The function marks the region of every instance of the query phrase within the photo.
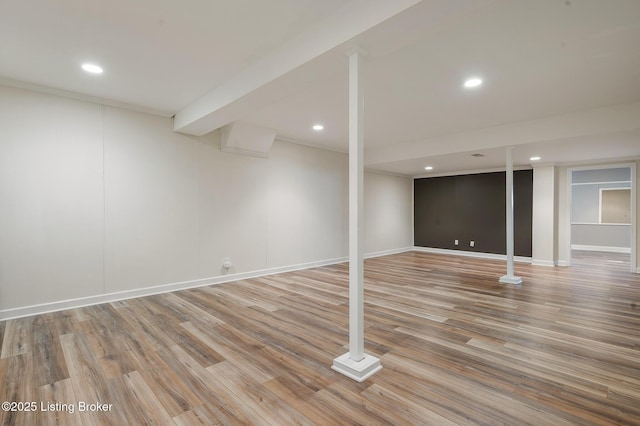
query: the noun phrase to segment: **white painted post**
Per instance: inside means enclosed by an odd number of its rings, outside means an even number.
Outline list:
[[[356,52],[349,56],[349,195],[349,287],[350,337],[349,341],[350,359],[357,362],[364,358],[364,327],[363,294],[364,268],[362,241],[363,205],[363,160],[364,154],[363,139],[363,97],[359,78],[360,58],[360,53]]]
[[[333,369],[357,381],[362,382],[382,368],[379,359],[364,353],[364,267],[362,239],[364,178],[363,97],[360,82],[360,65],[361,53],[357,51],[349,55],[349,352],[333,360]]]
[[[512,284],[521,284],[522,278],[514,276],[514,212],[513,189],[513,172],[512,147],[507,147],[506,150],[506,234],[507,256],[507,275],[501,277],[498,282]]]

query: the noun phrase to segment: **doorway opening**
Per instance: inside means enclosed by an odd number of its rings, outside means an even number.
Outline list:
[[[605,269],[635,272],[635,234],[635,166],[632,164],[601,167],[569,168],[570,200],[570,264]]]

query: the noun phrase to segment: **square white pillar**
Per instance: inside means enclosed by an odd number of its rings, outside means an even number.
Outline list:
[[[503,276],[499,279],[499,282],[509,284],[518,285],[522,283],[522,279],[514,275],[514,218],[513,173],[512,148],[507,146],[506,151],[506,235],[507,257],[507,274]]]
[[[382,368],[379,359],[364,353],[364,263],[362,230],[363,226],[364,160],[363,115],[363,98],[359,79],[360,51],[349,54],[349,352],[334,359],[332,369],[358,382],[364,381]]]

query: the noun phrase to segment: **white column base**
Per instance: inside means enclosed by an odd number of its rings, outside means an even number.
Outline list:
[[[362,382],[380,370],[382,367],[379,359],[370,355],[365,354],[363,359],[360,361],[354,361],[349,358],[349,352],[334,359],[333,364],[331,368],[336,371],[358,382]]]
[[[499,280],[500,283],[519,285],[522,283],[522,278],[517,276],[512,276],[504,275],[506,276],[502,276]]]

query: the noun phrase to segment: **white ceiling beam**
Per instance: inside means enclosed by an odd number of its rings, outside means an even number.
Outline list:
[[[629,104],[623,104],[587,110],[534,120],[447,135],[426,140],[366,148],[365,153],[365,165],[371,167],[380,164],[434,156],[527,144],[532,143],[559,140],[571,140],[572,138],[611,134],[619,132],[626,132],[640,129],[640,102]]]
[[[288,78],[286,84],[279,80],[308,63],[342,46],[349,47],[348,42],[357,36],[396,15],[421,2],[423,0],[352,0],[334,14],[291,40],[273,53],[257,61],[224,84],[212,90],[177,113],[174,118],[174,131],[200,136],[242,118],[247,112],[262,107],[304,86],[310,78],[297,73],[298,78]]]

